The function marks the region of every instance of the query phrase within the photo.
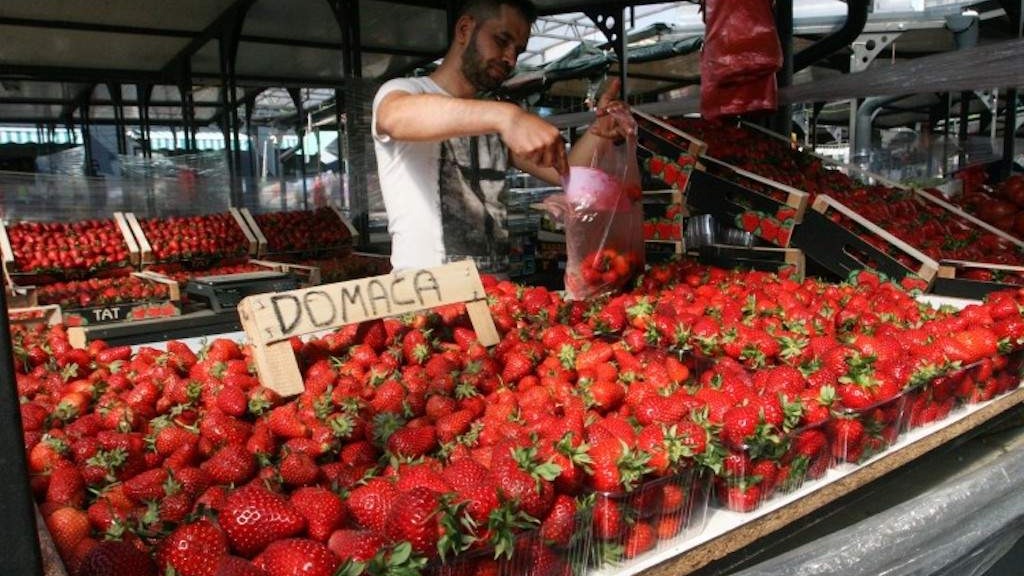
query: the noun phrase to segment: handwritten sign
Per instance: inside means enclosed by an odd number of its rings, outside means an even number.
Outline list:
[[[475,264],[469,260],[428,269],[413,270],[284,292],[253,295],[242,300],[238,308],[243,327],[255,347],[256,366],[263,384],[286,396],[302,392],[302,380],[287,339],[355,323],[415,312],[448,304],[465,303],[478,338],[484,345],[495,345],[499,339],[486,303],[486,295]]]

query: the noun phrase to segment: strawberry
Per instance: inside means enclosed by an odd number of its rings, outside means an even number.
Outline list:
[[[469,430],[470,426],[476,418],[473,412],[469,410],[463,409],[449,414],[440,418],[436,422],[437,439],[442,443],[451,442]]]
[[[397,456],[411,459],[423,456],[431,452],[437,445],[437,434],[434,426],[427,425],[416,427],[407,426],[397,430],[389,436],[386,443],[388,451],[392,454]]]
[[[743,449],[747,441],[756,434],[760,418],[757,409],[749,406],[734,406],[725,413],[721,433],[722,440],[730,447],[736,449]]]
[[[77,571],[78,576],[155,576],[156,568],[153,562],[147,554],[128,542],[120,541],[105,540],[97,544],[83,559]]]
[[[470,458],[465,458],[451,463],[442,470],[443,477],[457,494],[457,502],[465,503],[467,513],[480,525],[484,525],[493,511],[498,507],[499,501],[495,486],[495,482],[489,470],[481,464]]]
[[[444,530],[440,521],[441,495],[429,488],[419,487],[399,494],[393,504],[384,524],[384,535],[392,542],[408,541],[415,552],[428,556],[435,556],[438,552],[438,542]]]
[[[762,490],[759,484],[747,484],[741,483],[735,484],[728,483],[717,487],[719,498],[728,509],[739,512],[750,512],[757,508],[762,503]]]
[[[278,470],[283,483],[290,486],[302,486],[314,484],[320,476],[320,470],[313,458],[308,454],[296,451],[293,451],[286,454],[279,463]]]
[[[524,354],[517,352],[511,352],[504,357],[505,362],[501,374],[501,379],[508,385],[514,385],[521,379],[532,373],[534,367],[533,360]]]
[[[627,558],[634,558],[652,549],[656,544],[658,539],[654,528],[646,522],[638,522],[630,528],[625,537],[624,556]]]
[[[66,506],[55,510],[45,518],[47,527],[56,546],[62,557],[70,558],[73,551],[80,541],[88,536],[90,528],[90,523],[87,513],[74,507]]]
[[[207,473],[213,482],[221,484],[239,484],[251,479],[256,472],[256,464],[255,457],[248,451],[244,445],[236,444],[230,444],[223,447],[212,455],[209,459],[201,464],[200,468]]]
[[[382,478],[373,478],[363,485],[356,488],[350,492],[346,502],[352,515],[361,526],[382,533],[389,513],[398,494],[392,483]]]
[[[859,460],[864,448],[865,433],[864,426],[857,418],[838,418],[829,422],[828,430],[831,442],[831,452],[834,458],[841,461],[855,462]]]
[[[233,549],[243,556],[251,556],[257,553],[271,542],[299,534],[306,528],[305,518],[298,512],[281,496],[256,485],[251,485],[234,492],[228,496],[220,513],[219,522]]]
[[[264,568],[270,576],[334,576],[335,572],[340,564],[340,559],[324,544],[312,540],[292,538],[273,542],[264,551],[260,556]]]
[[[85,482],[77,467],[69,466],[61,466],[51,471],[46,497],[47,502],[82,508],[85,502]]]
[[[326,542],[336,528],[341,527],[347,518],[347,509],[343,501],[334,493],[323,488],[315,487],[303,487],[295,491],[290,498],[290,503],[306,520],[308,536],[312,539],[321,542]]]
[[[576,529],[576,522],[577,506],[575,501],[572,497],[565,494],[560,494],[556,497],[546,518],[542,521],[539,534],[542,540],[546,543],[561,547],[567,547]]]
[[[353,530],[343,529],[334,531],[331,535],[327,544],[329,549],[335,553],[343,562],[350,560],[358,562],[367,562],[375,556],[385,543],[383,537],[375,532],[368,530]]]
[[[171,570],[182,576],[216,576],[220,558],[228,554],[228,544],[225,535],[208,520],[201,520],[195,523],[180,526],[159,544],[156,555],[159,574],[167,573]]]
[[[164,486],[168,479],[168,474],[166,470],[158,468],[146,471],[127,480],[123,483],[124,487],[124,493],[138,505],[146,501],[154,501],[164,497],[165,493]]]
[[[593,512],[593,523],[595,534],[600,540],[613,540],[618,538],[624,529],[624,522],[623,513],[618,500],[599,494],[594,505]]]
[[[257,567],[251,562],[241,557],[229,555],[225,555],[220,558],[215,576],[267,576],[267,572],[261,568]]]

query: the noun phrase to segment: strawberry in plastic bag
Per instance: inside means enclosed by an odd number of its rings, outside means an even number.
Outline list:
[[[640,180],[636,153],[637,125],[629,110],[617,109],[610,113],[626,135],[624,141],[618,144],[608,141],[596,150],[589,166],[572,166],[563,181],[564,194],[564,214],[568,259],[565,277],[566,290],[571,299],[584,299],[619,290],[644,268],[643,219]]]

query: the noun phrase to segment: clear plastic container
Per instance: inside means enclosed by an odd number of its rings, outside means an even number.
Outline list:
[[[649,480],[630,492],[613,493],[607,492],[594,492],[589,537],[580,541],[570,557],[576,559],[586,559],[585,568],[592,570],[613,566],[699,535],[704,529],[707,518],[710,483],[710,474],[698,467],[690,467],[670,476]]]
[[[905,391],[890,399],[879,402],[871,406],[857,410],[842,408],[833,411],[833,415],[826,424],[825,428],[833,461],[836,465],[846,462],[859,463],[887,450],[907,427],[910,410],[915,395],[914,391]]]
[[[426,573],[432,576],[474,576],[482,574],[502,576],[519,576],[527,574],[542,576],[580,575],[585,573],[587,553],[590,538],[592,517],[590,508],[581,508],[575,518],[571,536],[568,543],[560,544],[544,538],[540,527],[515,534],[512,554],[496,557],[495,550],[492,546],[473,549],[446,560],[432,563]]]

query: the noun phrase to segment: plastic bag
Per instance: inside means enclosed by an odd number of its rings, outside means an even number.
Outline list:
[[[781,68],[783,57],[776,29],[771,0],[705,0],[704,5],[705,34],[701,63],[701,114],[709,119],[724,115],[733,115],[757,110],[774,109],[777,104],[777,89],[775,73]]]
[[[617,110],[611,113],[627,135],[623,143],[602,142],[588,166],[572,166],[563,182],[565,207],[564,214],[567,248],[566,289],[570,299],[586,299],[621,289],[644,268],[643,217],[639,171],[637,163],[637,127],[632,115],[627,110]]]

